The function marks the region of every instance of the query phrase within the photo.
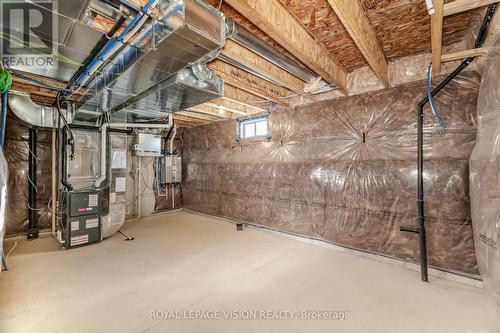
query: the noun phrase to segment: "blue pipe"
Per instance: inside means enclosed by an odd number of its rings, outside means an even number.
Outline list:
[[[3,148],[5,139],[6,122],[7,108],[7,104],[8,92],[4,92],[3,94],[2,92],[2,99],[1,118],[0,138],[0,147]]]
[[[142,17],[150,8],[156,0],[149,0],[147,4],[143,7],[121,34],[116,38],[112,38],[96,56],[92,60],[82,73],[76,82],[76,85],[80,86],[82,81],[88,74],[92,67],[105,57],[109,51],[113,49],[119,42],[121,42],[126,35],[137,23]]]
[[[428,66],[427,79],[427,94],[430,104],[432,112],[436,118],[441,127],[446,128],[447,128],[442,118],[439,113],[438,113],[434,104],[433,98],[432,96],[431,77],[431,73],[432,65],[430,62]]]

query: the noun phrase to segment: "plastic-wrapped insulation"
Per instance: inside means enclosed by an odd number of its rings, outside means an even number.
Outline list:
[[[419,262],[417,235],[399,232],[400,226],[417,226],[417,208],[415,204],[417,132],[415,105],[425,96],[426,82],[421,81],[377,92],[337,99],[289,109],[271,111],[269,120],[271,140],[257,141],[236,140],[237,124],[234,119],[186,129],[183,136],[183,207],[209,214],[223,216],[363,250]],[[432,117],[426,117],[424,124],[424,155],[426,162],[424,181],[429,258],[431,266],[468,273],[477,273],[469,203],[468,165],[476,134],[475,119],[480,76],[470,71],[457,76],[434,100],[449,129],[444,132]]]
[[[479,269],[488,293],[494,298],[500,308],[500,84],[498,78],[500,74],[500,39],[495,45],[484,68],[482,81],[479,93],[477,120],[478,124],[477,141],[470,160],[470,180],[471,186],[470,191],[472,216],[476,253]]]

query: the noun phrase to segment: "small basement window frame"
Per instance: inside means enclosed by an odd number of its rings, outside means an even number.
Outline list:
[[[237,140],[266,140],[270,139],[269,114],[255,116],[239,119],[238,118],[237,127]],[[265,124],[265,133],[258,134],[258,128],[259,124]],[[253,132],[251,129],[253,125]],[[260,129],[262,132],[262,127]]]

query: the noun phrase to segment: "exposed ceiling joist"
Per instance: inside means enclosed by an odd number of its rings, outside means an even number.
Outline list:
[[[255,106],[262,109],[267,108],[270,101],[260,97],[256,96],[234,86],[229,84],[225,84],[224,89],[224,96],[232,100],[239,101],[246,104]]]
[[[363,8],[358,0],[328,0],[329,3],[370,66],[373,71],[386,87],[390,86],[389,82],[388,65],[386,57],[382,48],[378,40],[377,35],[370,22]]]
[[[297,93],[303,93],[304,91],[305,83],[293,75],[287,72],[260,56],[256,54],[237,43],[231,40],[227,40],[222,52],[223,55],[234,60],[243,65],[250,68],[264,77],[268,77],[273,81]]]
[[[203,113],[209,115],[211,115],[226,119],[236,118],[239,115],[225,109],[225,107],[220,107],[216,105],[212,104],[209,105],[205,104],[201,104],[187,109],[187,111],[191,111],[199,113]]]
[[[447,16],[470,10],[498,2],[498,0],[455,0],[455,1],[444,4],[443,15]]]
[[[288,106],[289,104],[287,98],[292,94],[289,90],[258,77],[224,62],[219,60],[216,60],[208,64],[209,68],[215,71],[215,73],[222,77],[226,83],[236,86],[250,93],[263,98],[268,99],[278,104]]]
[[[470,57],[475,57],[479,56],[488,55],[488,50],[485,48],[476,48],[474,49],[466,50],[443,55],[442,54],[441,61],[442,62],[446,62],[464,59]]]
[[[431,29],[432,63],[432,72],[434,76],[439,76],[441,69],[442,43],[443,35],[443,0],[433,0],[435,12],[431,17]]]
[[[211,101],[216,104],[225,106],[228,110],[232,109],[233,110],[244,111],[244,114],[251,114],[264,112],[266,111],[264,108],[255,106],[253,105],[247,104],[243,102],[228,98],[229,97],[224,97]],[[234,114],[234,111],[230,111],[233,112]]]
[[[278,0],[226,0],[226,2],[274,39],[305,64],[325,79],[333,84],[344,93],[347,93],[347,73],[342,67],[324,46],[312,38],[302,26]]]
[[[180,115],[190,117],[196,119],[211,121],[216,121],[221,119],[221,118],[216,116],[207,114],[203,112],[198,112],[191,109],[190,109],[182,111],[176,112],[177,115]]]
[[[184,115],[178,113],[180,112],[177,112],[173,114],[173,117],[174,121],[180,121],[184,123],[190,123],[194,125],[197,124],[203,124],[208,122],[208,121],[186,116]]]

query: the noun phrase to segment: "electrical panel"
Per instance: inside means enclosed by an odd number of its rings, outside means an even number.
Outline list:
[[[134,140],[134,144],[132,147],[132,153],[136,156],[162,156],[162,139],[161,135],[150,134],[142,133],[137,133]]]
[[[169,156],[165,156],[165,183],[178,183],[182,182],[182,161],[181,157]]]
[[[64,243],[66,249],[89,244],[96,243],[101,241],[101,224],[99,206],[99,191],[89,191],[79,192],[66,192],[65,197],[65,213],[62,218]]]

